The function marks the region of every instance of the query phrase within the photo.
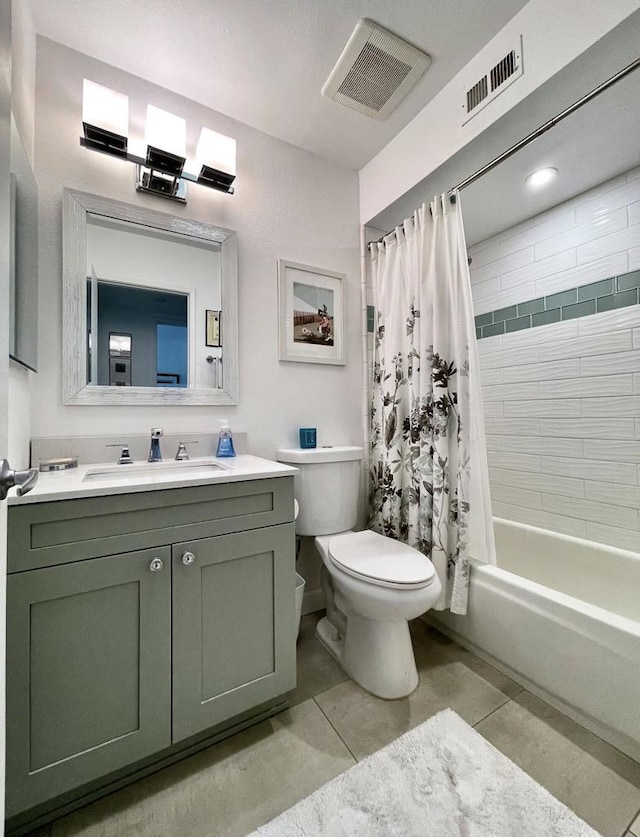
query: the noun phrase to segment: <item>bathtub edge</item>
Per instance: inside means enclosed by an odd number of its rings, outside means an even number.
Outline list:
[[[636,742],[595,718],[581,711],[539,685],[469,640],[464,636],[451,628],[439,619],[436,612],[430,611],[422,616],[421,619],[511,679],[516,683],[580,725],[628,757],[640,763],[640,746]]]

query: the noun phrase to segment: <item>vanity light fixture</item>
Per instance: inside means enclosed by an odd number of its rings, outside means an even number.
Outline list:
[[[83,79],[83,113],[84,143],[85,147],[126,158],[128,141],[128,97],[122,94],[88,80]]]
[[[225,192],[230,188],[236,174],[236,144],[235,140],[207,128],[203,128],[196,148],[196,166],[199,171],[198,182],[216,188],[222,188]]]
[[[524,181],[529,188],[536,189],[546,185],[554,179],[558,175],[559,171],[556,167],[546,167],[533,172]]]
[[[197,183],[230,194],[234,193],[233,182],[236,175],[236,140],[203,127],[196,149],[196,175],[186,171],[186,123],[184,119],[152,105],[148,105],[145,127],[146,156],[142,157],[128,152],[128,96],[85,79],[83,83],[83,120],[84,134],[79,143],[84,147],[128,160],[136,165],[136,189],[187,203],[187,182]]]
[[[145,164],[137,166],[136,190],[158,194],[186,202],[186,188],[182,191],[180,182],[186,160],[186,123],[184,119],[152,105],[148,105],[145,127],[145,137],[147,146]]]

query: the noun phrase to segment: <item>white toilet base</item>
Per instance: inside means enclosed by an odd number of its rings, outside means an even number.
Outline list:
[[[396,699],[408,696],[417,687],[419,679],[407,621],[386,622],[367,619],[352,613],[347,618],[347,632],[341,639],[335,640],[335,628],[324,618],[317,624],[316,633],[318,638],[350,677],[366,690],[379,697],[386,699]]]

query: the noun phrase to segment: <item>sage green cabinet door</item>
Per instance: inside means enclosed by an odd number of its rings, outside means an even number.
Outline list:
[[[170,546],[13,574],[8,577],[7,678],[7,816],[12,816],[170,745],[171,565]]]
[[[246,532],[178,544],[173,547],[173,739],[177,742],[282,694],[295,686],[295,544],[294,525],[290,523]]]

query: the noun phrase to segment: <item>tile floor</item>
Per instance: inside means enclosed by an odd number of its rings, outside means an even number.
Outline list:
[[[32,837],[158,837],[228,837],[245,834],[281,812],[359,760],[445,707],[449,706],[505,754],[606,837],[640,837],[640,766],[525,690],[506,677],[418,620],[411,625],[421,682],[414,694],[400,701],[383,701],[372,696],[350,681],[313,636],[319,613],[303,617],[298,649],[298,687],[290,695],[291,709],[33,833]]]

